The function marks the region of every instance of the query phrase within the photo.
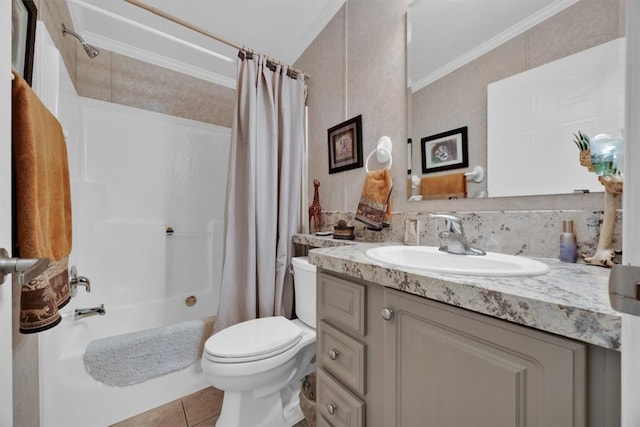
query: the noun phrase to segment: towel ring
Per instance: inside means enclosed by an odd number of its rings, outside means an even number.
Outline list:
[[[382,147],[378,147],[377,149],[372,151],[367,157],[365,163],[365,169],[367,173],[369,172],[368,163],[372,155],[376,153],[380,150],[386,151],[389,157],[389,164],[387,167],[390,169],[392,165],[392,158],[391,151],[386,148]]]

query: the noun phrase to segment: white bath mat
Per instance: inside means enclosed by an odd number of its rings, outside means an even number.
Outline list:
[[[84,361],[87,372],[96,380],[111,386],[125,386],[138,383],[188,367],[199,359],[205,324],[204,320],[195,320],[158,328],[94,340],[89,343],[84,354]]]

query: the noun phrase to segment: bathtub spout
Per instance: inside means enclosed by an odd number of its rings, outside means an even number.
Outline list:
[[[79,319],[96,315],[106,315],[106,310],[103,303],[98,307],[87,308],[75,309],[74,312],[74,321]]]

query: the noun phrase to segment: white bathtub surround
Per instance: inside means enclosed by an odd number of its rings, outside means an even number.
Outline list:
[[[199,358],[202,350],[201,343],[204,337],[205,325],[204,320],[194,320],[167,326],[94,340],[89,343],[84,354],[84,361],[87,372],[96,380],[111,386],[126,386],[139,383],[165,374],[183,369],[195,363]]]
[[[222,253],[222,230],[230,129],[120,105],[78,97],[64,66],[50,75],[60,75],[58,117],[68,135],[67,140],[72,191],[72,207],[74,215],[73,246],[70,261],[81,275],[91,279],[91,294],[81,290],[61,312],[63,320],[59,326],[39,336],[40,350],[40,423],[41,427],[109,425],[207,387],[207,382],[198,363],[146,381],[124,387],[112,387],[95,380],[85,369],[83,355],[90,342],[102,339],[209,317],[216,314],[218,304]],[[105,304],[107,315],[73,320],[73,309],[99,306]],[[184,302],[193,295],[197,304],[189,306]],[[165,232],[170,225],[174,231],[172,236]]]
[[[300,203],[302,172],[302,157],[304,141],[304,108],[306,93],[306,83],[303,75],[289,77],[286,66],[276,65],[272,71],[264,56],[240,52],[238,63],[237,113],[234,119],[231,150],[229,181],[227,192],[226,229],[221,297],[225,304],[221,305],[216,324],[216,330],[250,319],[278,315],[291,318],[293,309],[293,281],[288,267],[293,253],[292,236],[300,230]]]

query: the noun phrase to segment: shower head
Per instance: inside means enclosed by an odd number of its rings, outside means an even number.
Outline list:
[[[76,38],[80,41],[81,45],[86,53],[90,58],[95,58],[100,52],[100,50],[89,44],[85,42],[83,38],[75,32],[67,29],[63,22],[61,29],[63,36],[66,36],[66,34],[70,34]]]

